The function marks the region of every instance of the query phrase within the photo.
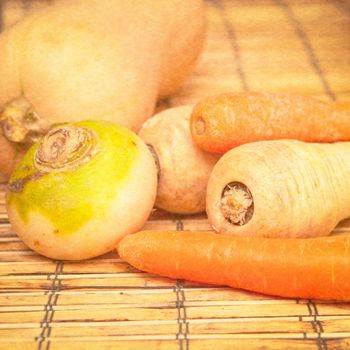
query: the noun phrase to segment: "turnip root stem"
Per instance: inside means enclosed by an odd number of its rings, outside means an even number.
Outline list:
[[[49,131],[42,140],[34,158],[34,163],[37,169],[43,172],[60,171],[64,171],[70,168],[74,168],[89,160],[98,151],[96,146],[97,142],[97,135],[91,130],[70,125],[70,126],[55,128]]]

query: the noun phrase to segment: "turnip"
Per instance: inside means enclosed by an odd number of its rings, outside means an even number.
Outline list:
[[[41,254],[54,259],[80,260],[94,257],[112,250],[123,236],[136,231],[143,227],[152,209],[156,195],[157,171],[152,155],[143,141],[131,131],[110,122],[96,121],[85,121],[63,124],[50,130],[42,139],[30,148],[12,174],[10,178],[6,200],[9,218],[14,230],[27,246]]]
[[[205,211],[206,204],[205,203],[207,183],[211,172],[219,156],[210,154],[199,149],[192,140],[190,132],[189,122],[192,109],[192,106],[178,106],[162,111],[145,122],[139,133],[140,137],[147,143],[152,150],[159,168],[159,178],[156,202],[156,207],[171,212],[176,213],[191,214]]]

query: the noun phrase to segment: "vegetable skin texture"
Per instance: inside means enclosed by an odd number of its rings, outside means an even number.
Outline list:
[[[71,0],[60,2],[25,18],[0,36],[0,63],[2,77],[0,87],[0,106],[23,94],[30,102],[39,115],[53,122],[67,122],[83,120],[87,115],[91,119],[108,119],[130,128],[138,129],[144,120],[151,115],[158,96],[166,96],[178,87],[192,69],[203,43],[205,24],[203,4],[197,0],[158,1],[155,9],[153,1],[85,0]]]
[[[277,239],[250,237],[235,237],[217,234],[213,232],[187,231],[142,231],[123,238],[118,245],[118,252],[121,258],[140,270],[177,279],[184,279],[218,285],[225,285],[236,288],[282,297],[342,301],[350,301],[350,236],[331,236],[319,238],[303,239]]]
[[[331,144],[313,143],[307,143],[295,140],[276,140],[255,142],[239,146],[225,153],[215,165],[210,177],[207,190],[207,212],[209,221],[216,232],[242,236],[255,236],[289,238],[304,238],[328,235],[340,221],[350,216],[350,142],[340,142]],[[222,198],[226,185],[234,182],[244,184],[249,190],[253,199],[253,216],[242,224],[233,224],[225,213],[225,203]],[[229,207],[231,214],[238,213],[235,200]]]
[[[340,102],[322,101],[309,97],[295,94],[285,93],[243,92],[241,93],[227,93],[210,96],[202,99],[194,106],[191,118],[191,134],[198,147],[209,152],[222,154],[239,145],[257,141],[283,139],[294,139],[309,142],[330,142],[350,140],[350,102]]]
[[[130,130],[110,122],[98,121],[85,121],[81,122],[65,124],[50,131],[59,130],[58,137],[51,142],[47,139],[35,144],[30,148],[12,174],[8,186],[6,202],[9,219],[13,229],[26,245],[41,254],[53,259],[72,260],[88,259],[105,253],[113,249],[122,236],[140,230],[146,222],[154,204],[157,182],[155,165],[152,156],[143,141]],[[59,168],[57,164],[62,165],[57,160],[71,146],[76,144],[69,142],[75,137],[67,138],[57,153],[57,148],[67,130],[78,130],[87,130],[93,137],[91,143],[84,141],[82,146],[92,150],[81,162],[77,153],[70,153],[70,162],[65,162],[63,167]],[[48,155],[39,157],[43,145]],[[49,159],[50,156],[53,160],[48,166],[42,159]]]
[[[5,183],[8,179],[12,171],[15,166],[23,156],[26,150],[26,148],[14,144],[8,141],[7,138],[2,135],[0,130],[0,148],[1,152],[0,161],[0,183]]]
[[[219,156],[210,154],[201,150],[196,146],[191,137],[189,123],[190,115],[192,110],[192,106],[179,106],[164,110],[146,121],[140,130],[139,135],[145,142],[153,148],[159,163],[158,184],[157,195],[155,206],[166,211],[174,213],[191,214],[205,211],[206,189],[208,180],[211,172]]]
[[[206,22],[203,3],[199,0],[179,0],[171,1],[161,0],[155,5],[153,1],[85,0],[69,0],[58,2],[40,11],[33,13],[0,34],[0,111],[12,101],[24,96],[40,118],[45,119],[51,125],[58,123],[82,121],[86,119],[111,121],[138,131],[144,121],[152,115],[158,98],[167,96],[175,91],[189,75],[193,68],[204,42]]]

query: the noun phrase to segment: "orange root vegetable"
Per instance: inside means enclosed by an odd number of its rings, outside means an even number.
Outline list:
[[[153,152],[159,167],[157,196],[155,206],[170,212],[188,214],[201,212],[205,211],[206,188],[210,174],[219,156],[210,154],[199,149],[194,143],[190,134],[189,121],[192,107],[188,106],[179,106],[162,111],[145,122],[138,135],[149,145]]]
[[[223,233],[242,236],[254,236],[292,238],[303,238],[328,235],[340,220],[350,216],[350,142],[341,142],[330,144],[310,143],[294,140],[275,140],[258,142],[242,145],[231,150],[224,154],[216,164],[209,179],[207,191],[207,210],[208,218],[214,230]]]
[[[191,117],[191,130],[192,136],[198,146],[205,151],[221,154],[239,145],[256,141],[282,139],[295,139],[310,142],[329,142],[350,140],[350,102],[334,102],[322,101],[309,97],[291,94],[249,92],[247,93],[229,93],[211,96],[203,99],[194,107]]]
[[[275,239],[251,237],[236,237],[216,234],[212,232],[176,231],[142,231],[125,237],[119,242],[118,251],[120,257],[138,269],[172,278],[185,279],[219,285],[226,285],[251,291],[284,297],[347,301],[350,301],[350,236],[342,236],[305,239]]]

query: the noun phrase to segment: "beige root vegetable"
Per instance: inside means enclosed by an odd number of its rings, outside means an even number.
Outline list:
[[[156,202],[155,205],[159,208],[176,213],[183,213],[187,214],[205,211],[205,206],[206,188],[210,173],[219,156],[207,153],[199,149],[192,140],[189,127],[189,121],[192,107],[188,106],[179,106],[162,111],[145,122],[140,131],[139,135],[150,147],[153,151],[159,167],[159,178]]]
[[[0,133],[0,169],[2,170],[0,173],[0,182],[6,182],[11,173],[13,168],[23,156],[25,152],[26,148],[22,146],[17,146],[9,141]]]
[[[256,236],[290,238],[312,237],[328,235],[340,221],[350,215],[350,143],[344,142],[329,144],[306,143],[294,140],[279,140],[277,141],[264,141],[246,144],[235,148],[227,152],[217,163],[214,168],[208,183],[207,196],[207,212],[209,220],[215,230],[221,232],[241,236]]]
[[[205,26],[203,5],[200,0],[146,1],[132,0],[128,1],[110,0],[62,0],[51,6],[32,14],[0,35],[0,104],[2,131],[4,136],[13,143],[31,143],[36,141],[39,135],[45,133],[54,123],[79,121],[86,119],[102,119],[112,121],[137,131],[145,120],[152,115],[157,99],[174,91],[189,74],[201,49],[204,38]],[[6,172],[0,167],[0,172]]]
[[[9,219],[14,230],[27,246],[41,254],[54,259],[80,260],[94,257],[112,250],[122,237],[143,227],[153,207],[156,194],[157,180],[157,170],[152,156],[144,142],[133,132],[110,122],[98,121],[85,121],[76,123],[67,123],[52,129],[37,143],[30,148],[12,174],[9,182],[6,201]]]

